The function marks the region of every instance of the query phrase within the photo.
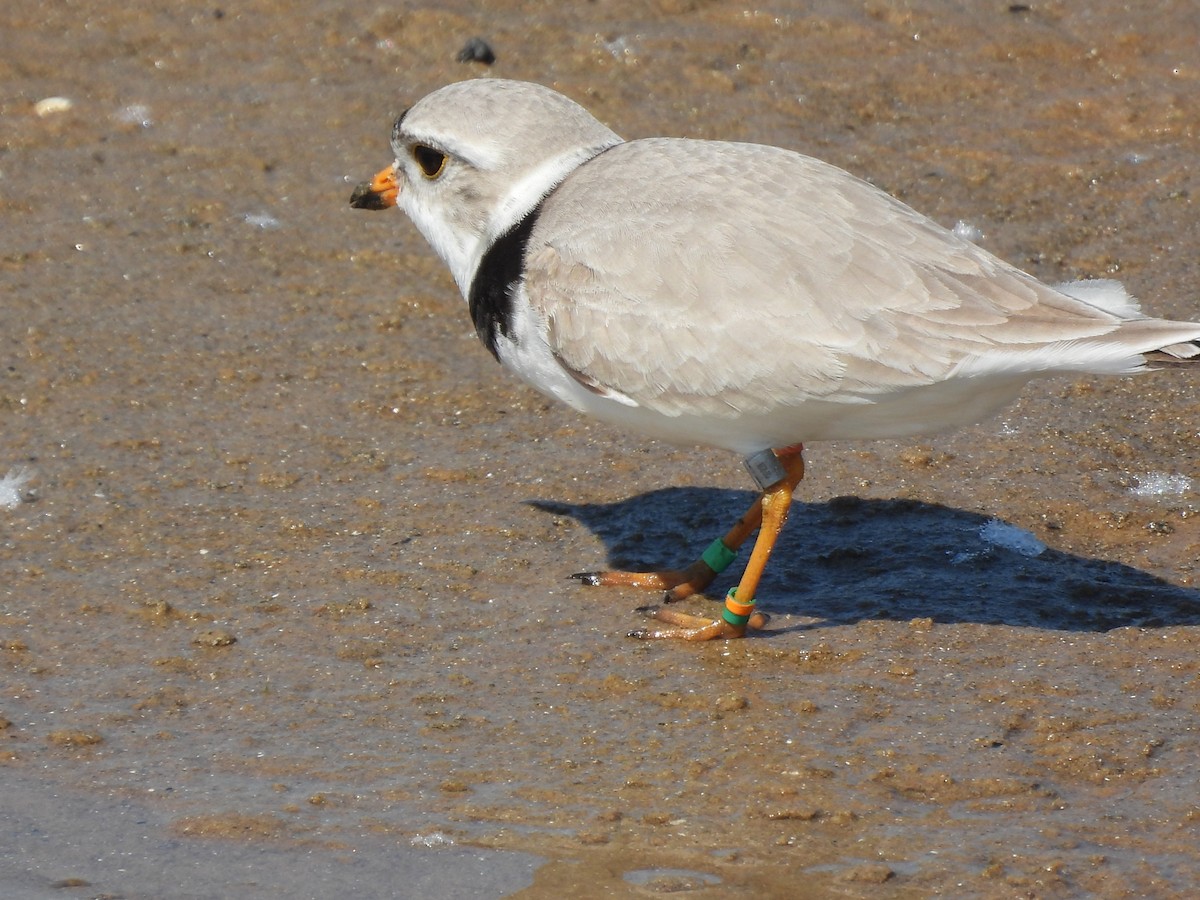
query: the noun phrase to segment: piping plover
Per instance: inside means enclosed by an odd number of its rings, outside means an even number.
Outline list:
[[[803,472],[802,441],[910,436],[977,422],[1012,402],[1027,380],[1056,373],[1136,373],[1150,361],[1200,362],[1200,324],[1148,318],[1117,281],[1102,280],[1047,286],[952,233],[871,185],[830,164],[773,146],[667,138],[625,141],[569,98],[537,84],[487,78],[448,85],[421,99],[397,120],[391,136],[395,162],[355,190],[350,205],[373,210],[399,205],[449,267],[485,346],[501,363],[547,395],[605,421],[676,443],[705,444],[741,453],[762,494],[745,516],[687,569],[645,573],[599,572],[574,576],[587,583],[634,585],[666,590],[668,602],[705,589],[757,529],[749,562],[717,619],[700,618],[659,606],[652,614],[667,625],[631,632],[640,637],[735,638],[766,620],[753,606],[757,586]]]

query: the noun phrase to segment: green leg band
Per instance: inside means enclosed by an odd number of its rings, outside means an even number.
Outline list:
[[[744,626],[749,622],[750,615],[740,615],[732,613],[728,608],[722,609],[722,618],[729,624],[737,626]]]
[[[748,603],[740,601],[736,598],[737,587],[728,592],[722,614],[722,618],[728,623],[735,626],[743,626],[747,624],[754,610],[754,602],[752,598]]]
[[[736,559],[737,551],[729,549],[724,543],[722,539],[718,538],[705,550],[700,560],[716,573],[721,573]]]

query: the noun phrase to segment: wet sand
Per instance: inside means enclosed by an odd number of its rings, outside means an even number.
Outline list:
[[[19,506],[0,510],[0,811],[0,891],[7,896],[329,896],[350,884],[356,896],[623,896],[680,890],[699,896],[1187,896],[1200,878],[1200,449],[1200,372],[1041,383],[996,421],[923,441],[812,446],[798,505],[759,594],[773,627],[748,641],[685,647],[626,639],[644,595],[576,586],[568,574],[607,565],[676,565],[691,560],[752,498],[739,461],[719,452],[654,444],[580,419],[502,374],[478,342],[450,279],[402,216],[349,210],[349,189],[389,161],[389,124],[406,105],[440,83],[487,74],[546,82],[577,98],[624,136],[683,135],[780,143],[846,166],[944,223],[973,225],[985,247],[1044,278],[1119,277],[1156,315],[1200,317],[1197,239],[1200,14],[1187,2],[1130,11],[1119,4],[814,4],[786,16],[721,2],[465,4],[169,6],[142,2],[77,9],[16,0],[0,11],[0,218],[0,471],[27,469]],[[474,34],[493,43],[496,65],[456,63],[455,52]],[[69,98],[69,110],[36,110],[49,97]]]

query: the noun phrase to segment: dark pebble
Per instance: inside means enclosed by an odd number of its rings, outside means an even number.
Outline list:
[[[479,37],[470,38],[458,53],[456,58],[458,62],[479,62],[489,66],[496,61],[495,53],[487,42]]]

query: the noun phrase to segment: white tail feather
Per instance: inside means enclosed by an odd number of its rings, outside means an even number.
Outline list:
[[[1130,295],[1121,282],[1111,279],[1094,279],[1068,282],[1054,285],[1055,289],[1069,296],[1122,318],[1133,318],[1143,315],[1140,305],[1137,300]]]

